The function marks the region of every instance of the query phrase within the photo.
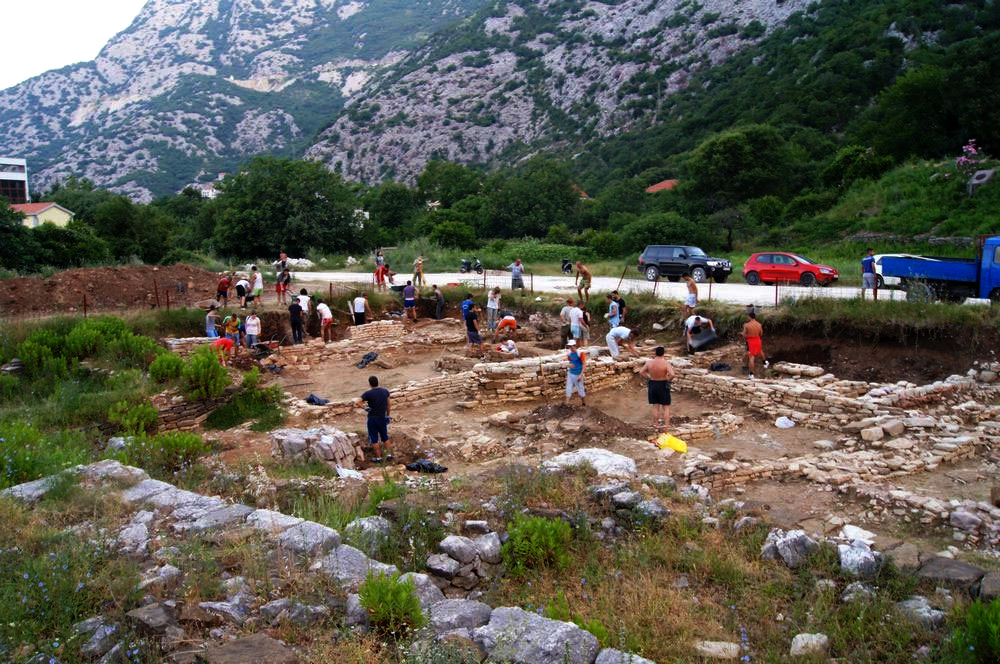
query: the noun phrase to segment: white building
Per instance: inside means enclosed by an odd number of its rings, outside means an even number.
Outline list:
[[[9,204],[21,204],[30,202],[30,192],[28,184],[28,174],[26,160],[13,158],[0,157],[0,198],[6,199]]]

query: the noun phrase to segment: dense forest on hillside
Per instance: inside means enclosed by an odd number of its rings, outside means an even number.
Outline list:
[[[615,257],[640,250],[648,242],[685,242],[720,251],[788,245],[815,247],[836,245],[860,233],[877,233],[894,247],[918,247],[930,236],[968,236],[999,231],[1000,182],[991,181],[971,195],[966,182],[973,171],[992,167],[1000,144],[994,109],[1000,107],[1000,53],[1000,4],[983,0],[946,5],[928,1],[827,1],[793,17],[755,48],[716,68],[704,68],[687,90],[670,97],[657,114],[663,120],[649,128],[583,146],[574,154],[537,147],[537,155],[493,171],[441,161],[431,161],[413,186],[388,180],[371,188],[348,182],[314,162],[260,156],[220,183],[220,195],[211,201],[190,190],[141,206],[74,177],[42,195],[77,213],[69,228],[23,229],[12,213],[0,210],[0,267],[22,271],[135,259],[152,263],[193,259],[193,252],[229,259],[291,254],[360,252],[423,237],[443,246],[473,248],[497,238],[534,238],[558,245],[573,245],[588,256]],[[671,191],[645,194],[648,185],[676,177],[680,184]],[[663,71],[632,82],[653,91]]]

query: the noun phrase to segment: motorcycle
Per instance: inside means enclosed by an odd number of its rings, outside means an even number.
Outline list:
[[[562,273],[568,275],[573,272],[573,262],[569,259],[563,258],[561,268]]]
[[[460,273],[464,274],[475,271],[478,274],[482,274],[484,270],[478,257],[473,257],[472,261],[466,259],[462,259],[460,269]]]

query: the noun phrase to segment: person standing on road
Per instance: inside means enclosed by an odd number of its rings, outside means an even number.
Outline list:
[[[762,347],[762,326],[756,319],[756,314],[750,311],[748,314],[749,321],[742,327],[741,334],[747,342],[747,352],[749,372],[748,378],[753,381],[755,372],[755,357],[765,358]]]
[[[324,343],[328,343],[333,341],[333,317],[332,312],[327,304],[321,299],[319,299],[316,306],[316,310],[320,317],[322,338]]]
[[[620,326],[619,304],[614,300],[612,295],[608,294],[606,297],[608,304],[608,311],[605,315],[605,318],[608,319],[610,327],[613,328]]]
[[[581,405],[585,406],[585,391],[583,371],[584,372],[585,354],[577,351],[575,340],[567,340],[569,366],[567,373],[566,396],[565,403],[569,406],[574,391],[577,391],[581,399]]]
[[[623,347],[630,352],[635,352],[635,348],[631,340],[636,335],[635,331],[623,326],[620,326],[612,328],[606,336],[607,345],[612,358],[616,359],[620,356],[622,351],[619,346]]]
[[[684,314],[685,318],[691,317],[698,303],[698,289],[697,284],[690,275],[686,275],[682,278],[686,284],[688,292],[685,302],[685,310]]]
[[[408,280],[403,290],[403,297],[404,311],[407,318],[415,322],[417,319],[415,306],[416,304],[416,288],[411,281]]]
[[[288,308],[290,324],[292,335],[292,341],[293,345],[298,344],[302,344],[304,340],[303,309],[298,298],[294,298]]]
[[[873,302],[877,300],[878,292],[878,283],[875,268],[874,249],[868,248],[865,257],[861,260],[862,280],[861,299],[864,300],[866,289],[871,289]]]
[[[671,398],[670,387],[675,375],[673,367],[665,357],[665,350],[663,346],[657,346],[653,358],[647,359],[639,373],[648,380],[647,391],[647,399],[652,408],[653,428],[657,434],[669,428]]]
[[[517,258],[508,268],[511,272],[511,290],[521,289],[521,296],[525,296],[525,288],[523,279],[524,267],[520,258]]]
[[[570,317],[570,313],[574,306],[574,299],[571,297],[566,299],[566,304],[561,308],[559,316],[561,325],[560,332],[561,348],[567,347],[567,343],[572,337],[572,329]]]
[[[443,293],[436,284],[432,286],[433,293],[435,300],[435,320],[442,320],[444,316],[446,301]]]
[[[378,378],[373,375],[368,378],[370,389],[364,392],[355,402],[356,407],[361,407],[364,402],[367,413],[366,425],[369,443],[373,450],[374,454],[373,463],[380,463],[384,460],[390,461],[394,458],[391,452],[391,442],[388,430],[388,425],[391,420],[391,398],[390,393],[385,387],[380,387]]]
[[[361,292],[352,300],[352,313],[355,325],[365,325],[367,321],[366,314],[370,314],[371,310],[369,306],[366,293]]]
[[[497,287],[489,292],[487,303],[486,318],[487,329],[492,332],[496,330],[499,309],[501,296],[501,289]]]
[[[413,283],[420,286],[425,286],[423,271],[423,264],[424,260],[422,255],[418,255],[413,264],[414,269],[413,274]]]
[[[574,283],[577,287],[578,296],[585,306],[589,303],[589,292],[592,281],[592,274],[588,268],[580,261],[576,261],[575,266],[577,271]]]
[[[246,347],[253,350],[258,342],[258,338],[261,332],[261,322],[257,314],[256,309],[252,309],[250,314],[246,319],[245,323],[246,333]]]

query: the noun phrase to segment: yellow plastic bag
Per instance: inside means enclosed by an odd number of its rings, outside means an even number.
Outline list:
[[[686,442],[670,434],[664,433],[656,439],[656,445],[661,449],[669,448],[681,454],[686,453],[687,450],[687,446]]]

